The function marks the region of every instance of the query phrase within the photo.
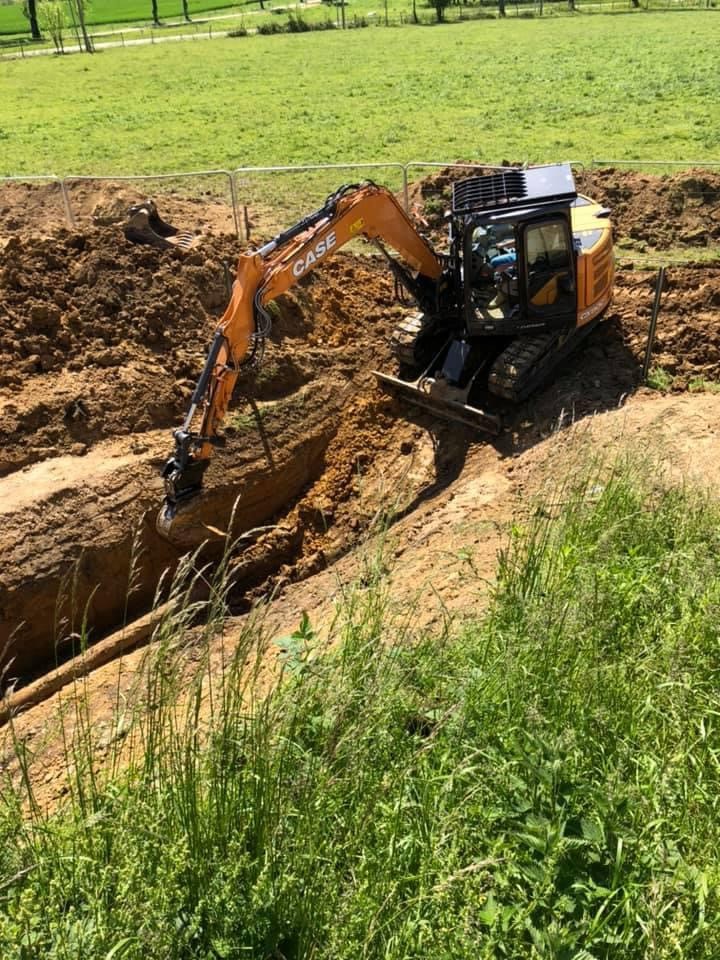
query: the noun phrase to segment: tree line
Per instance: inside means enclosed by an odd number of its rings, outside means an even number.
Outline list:
[[[52,39],[58,53],[64,53],[64,36],[68,27],[75,32],[79,46],[89,53],[93,52],[92,41],[86,29],[86,7],[88,0],[24,0],[23,11],[29,22],[31,35],[34,40],[42,40],[43,33]],[[468,0],[426,0],[428,6],[434,8],[438,22],[444,22],[446,9],[453,4],[465,4]],[[155,26],[161,26],[158,6],[159,0],[151,0],[151,19]],[[496,0],[498,14],[501,18],[506,16],[506,6],[512,0]],[[189,0],[181,0],[183,18],[187,22],[191,22],[188,6]],[[412,0],[412,15],[415,22],[419,22],[417,11],[417,0]],[[566,3],[571,12],[575,10],[577,0],[560,0]],[[535,0],[540,15],[542,15],[545,0]],[[633,7],[638,8],[641,0],[630,0]],[[265,10],[265,0],[258,0],[261,9]],[[344,26],[345,2],[341,2]],[[387,22],[387,0],[385,0],[386,18]]]
[[[23,12],[29,23],[32,40],[43,40],[43,33],[51,38],[58,53],[64,53],[64,38],[66,30],[71,29],[76,33],[79,46],[89,53],[93,53],[93,45],[86,26],[86,14],[87,0],[24,0]],[[159,15],[158,0],[151,0],[151,13],[152,21],[155,26],[161,26]],[[181,0],[183,18],[187,22],[191,22],[187,0]]]

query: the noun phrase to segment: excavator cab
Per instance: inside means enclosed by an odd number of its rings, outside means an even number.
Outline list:
[[[609,301],[612,284],[612,241],[607,211],[577,193],[571,168],[567,163],[533,168],[507,170],[454,183],[451,218],[451,261],[455,276],[454,286],[460,292],[461,316],[454,326],[445,319],[438,322],[447,335],[443,348],[421,359],[422,373],[407,381],[381,376],[417,403],[439,413],[486,430],[493,423],[499,430],[500,418],[493,397],[519,402],[541,386],[559,363],[592,328]],[[417,324],[430,344],[427,334],[431,322],[424,318]],[[397,354],[401,362],[410,356],[406,342]],[[415,345],[415,358],[420,360],[419,337]]]

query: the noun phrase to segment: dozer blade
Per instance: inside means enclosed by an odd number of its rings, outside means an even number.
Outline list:
[[[182,232],[162,219],[159,214],[155,203],[150,199],[130,207],[128,214],[128,220],[123,229],[126,239],[134,243],[154,246],[162,249],[177,248],[184,251],[188,250],[197,242],[197,237],[188,231]]]
[[[389,387],[392,391],[401,395],[415,405],[441,417],[481,431],[495,435],[499,434],[502,428],[502,422],[500,417],[436,392],[425,390],[422,385],[424,378],[414,381],[406,381],[374,370],[374,374],[380,382]]]

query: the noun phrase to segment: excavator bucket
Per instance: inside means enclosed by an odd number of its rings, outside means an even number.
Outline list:
[[[151,245],[162,249],[177,248],[183,251],[189,250],[197,242],[197,237],[193,234],[186,231],[182,232],[162,219],[153,200],[149,199],[130,207],[128,214],[128,220],[124,227],[125,238],[134,243]]]
[[[374,374],[382,384],[411,403],[445,419],[459,423],[472,429],[495,435],[499,434],[502,428],[502,422],[499,416],[485,411],[466,402],[469,390],[464,391],[447,386],[442,382],[430,377],[423,376],[414,381],[406,381],[390,375],[375,371]]]

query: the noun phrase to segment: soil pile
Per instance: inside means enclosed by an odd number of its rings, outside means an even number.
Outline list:
[[[640,249],[666,250],[673,247],[690,248],[708,247],[720,240],[720,173],[706,170],[690,170],[667,176],[656,176],[609,168],[587,171],[582,182],[582,190],[596,200],[610,207],[617,238],[623,244]]]
[[[0,475],[61,452],[83,453],[100,439],[172,426],[180,419],[203,363],[207,343],[227,301],[238,245],[231,237],[209,238],[188,255],[129,244],[117,228],[105,227],[79,234],[62,231],[54,238],[11,238],[5,249],[0,274],[0,397],[4,402],[0,438]],[[386,337],[378,336],[374,326],[385,313],[392,317],[391,290],[384,268],[373,261],[342,257],[321,274],[313,274],[279,303],[265,363],[257,380],[243,379],[243,388],[270,400],[284,397],[327,369],[330,355],[334,366],[345,365],[347,374],[384,359]]]
[[[162,195],[162,214],[184,230],[206,234],[211,231],[230,234],[234,228],[233,212],[229,202],[207,190],[208,182],[199,178],[195,181],[174,181],[183,185],[183,191],[179,193],[166,181],[113,182],[80,179],[67,182],[66,191],[69,207],[78,228],[84,230],[97,226],[113,225],[125,221],[129,207],[157,193]],[[47,235],[69,226],[62,192],[59,182],[6,182],[0,183],[0,236],[21,235]]]
[[[700,381],[720,381],[720,268],[702,265],[683,267],[669,267],[666,274],[666,287],[662,297],[652,362],[675,377],[674,388],[681,389]],[[644,357],[656,282],[656,273],[641,271],[619,271],[614,302],[609,319],[615,323],[624,343],[639,365]]]

